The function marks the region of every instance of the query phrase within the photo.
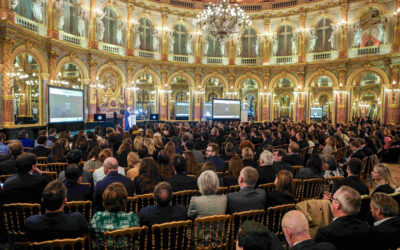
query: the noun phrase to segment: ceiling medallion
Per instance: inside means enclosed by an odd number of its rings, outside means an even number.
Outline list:
[[[213,3],[200,13],[198,14],[194,21],[194,25],[199,25],[202,31],[203,32],[215,40],[218,39],[221,44],[235,38],[239,37],[247,27],[251,25],[251,21],[249,17],[244,11],[243,9],[238,6],[238,4],[231,4],[224,0],[217,0],[217,4]]]

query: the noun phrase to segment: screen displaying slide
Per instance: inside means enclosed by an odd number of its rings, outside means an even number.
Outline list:
[[[175,105],[176,117],[189,117],[189,103],[187,102],[177,102]]]
[[[83,91],[81,90],[68,89],[49,86],[49,100],[48,104],[49,114],[49,123],[74,122],[83,122],[84,113],[83,104]]]
[[[318,119],[322,118],[322,108],[318,107],[311,107],[310,114],[310,118],[314,119]]]
[[[212,108],[213,114],[213,119],[240,119],[241,111],[241,101],[239,100],[218,99],[213,99],[213,110]]]

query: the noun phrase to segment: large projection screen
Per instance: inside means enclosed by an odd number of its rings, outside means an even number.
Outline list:
[[[185,118],[189,117],[189,103],[187,102],[178,102],[175,104],[175,108],[176,114],[174,115],[178,118]]]
[[[240,119],[241,111],[241,101],[239,100],[225,99],[213,99],[212,110],[212,118],[215,119]]]
[[[48,99],[49,97],[48,105],[49,119],[49,123],[77,122],[84,122],[84,99],[83,90],[69,89],[57,87],[49,86],[48,89]]]
[[[322,108],[318,107],[312,107],[310,111],[310,118],[313,119],[321,119],[323,116],[322,112]]]

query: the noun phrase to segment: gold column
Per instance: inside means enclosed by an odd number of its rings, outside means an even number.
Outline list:
[[[265,31],[264,38],[264,51],[263,64],[269,64],[270,51],[269,40],[269,33],[270,19],[266,18],[265,20],[264,18],[264,33]],[[266,86],[265,84],[264,82],[264,86]]]
[[[305,25],[306,19],[306,15],[307,14],[303,13],[301,14],[300,15],[300,28],[299,43],[299,51],[298,62],[300,63],[304,63],[306,58],[305,57],[305,49],[306,51],[305,44],[305,30],[306,26]]]
[[[47,33],[49,37],[57,39],[59,38],[59,34],[58,31],[55,27],[55,1],[53,0],[49,0],[47,1],[48,5],[47,11],[48,13],[48,31]]]
[[[14,97],[12,91],[13,83],[11,77],[11,73],[13,69],[13,62],[11,57],[12,51],[15,41],[11,39],[1,38],[0,41],[1,61],[2,67],[1,65],[2,73],[1,75],[2,79],[2,93],[3,111],[2,118],[3,128],[12,127],[14,124],[14,117],[13,110],[14,112],[13,103]]]
[[[90,79],[89,92],[89,122],[93,122],[94,120],[94,114],[96,113],[97,103],[97,89],[95,85],[97,84],[96,77],[96,71],[98,63],[96,60],[91,59],[90,61],[89,59],[89,75]]]
[[[393,52],[397,52],[400,51],[400,12],[397,10],[400,10],[400,0],[397,0],[397,5],[395,11],[396,15],[395,13],[394,19],[395,17],[394,32],[394,38],[393,42],[392,47]]]
[[[135,101],[136,97],[135,92],[134,90],[126,90],[125,97],[125,101],[127,105],[127,106],[131,106],[134,107],[135,110],[136,108],[134,104],[136,103]],[[134,85],[133,74],[135,67],[133,66],[127,66],[127,86],[131,86],[130,87]]]
[[[133,25],[134,27],[133,20],[133,13],[134,9],[133,5],[129,5],[128,8],[128,15],[127,30],[127,52],[126,52],[128,56],[134,56],[134,51],[132,42],[133,32]],[[129,84],[129,81],[128,82]]]
[[[229,65],[235,65],[235,63],[236,53],[234,40],[231,40],[229,43]]]
[[[162,39],[161,52],[161,60],[166,61],[168,61],[168,52],[167,48],[168,42],[168,31],[167,27],[168,15],[167,13],[162,13],[162,36],[161,41]]]
[[[235,81],[235,75],[236,77],[235,73],[231,73],[227,76],[229,76],[229,90],[227,91],[232,92],[233,92]],[[235,97],[234,93],[233,95],[232,93],[228,99],[234,99]]]
[[[202,89],[201,82],[202,71],[196,69],[195,76],[196,83],[195,84],[195,89],[197,88],[198,93],[193,93],[194,95],[194,116],[192,116],[192,119],[195,121],[200,121],[203,112],[201,112],[202,108],[202,97],[204,95],[200,93]]]
[[[49,76],[50,80],[56,80],[58,72],[56,71],[57,69],[57,60],[59,56],[56,52],[52,51],[50,51],[49,56]]]
[[[339,58],[347,58],[347,42],[348,24],[347,26],[348,15],[349,5],[348,0],[341,0],[341,12],[342,16],[341,35],[341,44],[339,54]]]
[[[270,120],[270,114],[269,110],[270,106],[269,103],[271,96],[270,92],[267,92],[268,86],[268,82],[270,75],[270,73],[264,73],[263,76],[264,83],[263,84],[263,93],[264,93],[261,100],[262,100],[262,104],[261,109],[262,107],[261,114],[261,119],[259,120],[263,121]]]
[[[96,0],[90,0],[90,10],[89,29],[89,47],[92,49],[98,49],[98,44],[96,36],[96,14],[97,16],[96,9]]]
[[[202,39],[200,31],[200,27],[196,27],[196,37],[195,54],[195,63],[197,64],[201,64],[202,62]]]
[[[9,0],[0,0],[0,20],[6,20],[8,17],[8,13],[9,11],[12,12],[8,9],[10,9],[9,2]],[[10,19],[11,21],[11,18]]]
[[[161,70],[161,87],[159,95],[160,105],[159,103],[159,108],[160,120],[168,120],[169,115],[168,98],[168,94],[166,86],[167,82],[168,73],[168,69],[164,68],[162,69]]]

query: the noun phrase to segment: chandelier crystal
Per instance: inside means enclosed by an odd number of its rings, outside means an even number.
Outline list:
[[[200,13],[199,13],[194,21],[194,25],[199,25],[202,31],[215,40],[218,39],[221,44],[232,39],[240,36],[247,27],[251,25],[251,21],[246,13],[236,4],[230,4],[225,0],[218,0],[217,4],[213,3]]]

